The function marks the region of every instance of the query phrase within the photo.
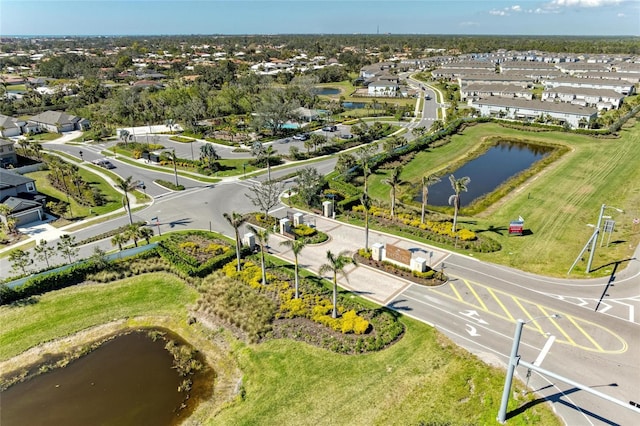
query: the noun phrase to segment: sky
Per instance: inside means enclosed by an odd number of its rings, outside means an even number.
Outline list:
[[[396,0],[284,0],[172,0],[168,1],[148,0],[0,0],[0,35],[165,35],[188,34],[351,34],[356,33],[377,34],[478,34],[513,35],[587,35],[592,36],[625,35],[640,36],[640,0],[522,0],[504,1],[482,0]]]

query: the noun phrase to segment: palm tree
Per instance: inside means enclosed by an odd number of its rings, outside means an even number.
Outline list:
[[[140,231],[141,227],[139,224],[130,224],[124,234],[126,238],[132,240],[134,243],[135,247],[138,247],[138,240],[142,238],[141,235]]]
[[[364,208],[365,220],[365,250],[368,251],[369,231],[369,220],[368,216],[369,214],[369,210],[371,206],[371,202],[369,196],[368,198],[368,193],[364,192],[361,198],[361,202]]]
[[[266,277],[265,254],[265,248],[268,244],[269,237],[271,232],[269,228],[260,229],[256,228],[251,225],[248,225],[248,229],[255,235],[261,248],[261,258],[262,280],[262,284],[266,285],[267,282]]]
[[[422,177],[422,198],[421,219],[421,223],[424,224],[425,220],[425,214],[428,197],[429,192],[428,187],[437,183],[441,181],[439,177],[435,175],[426,175]]]
[[[116,188],[120,189],[124,193],[123,202],[123,207],[125,207],[128,213],[129,221],[130,225],[134,224],[133,223],[128,194],[130,190],[131,191],[135,188],[135,184],[132,181],[132,176],[130,176],[124,180],[120,179],[116,180]]]
[[[263,154],[267,164],[267,169],[268,175],[267,177],[268,181],[271,181],[271,160],[272,158],[276,152],[273,147],[273,146],[270,145],[265,149]]]
[[[119,251],[122,251],[122,247],[124,243],[125,243],[130,239],[123,233],[119,233],[114,235],[111,239],[111,241],[112,245],[117,246],[118,246]]]
[[[452,232],[456,233],[457,216],[459,211],[460,205],[460,192],[467,192],[468,188],[467,187],[470,181],[470,177],[463,177],[457,180],[453,174],[448,176],[455,194],[451,195],[449,199],[449,205],[453,204],[454,208],[454,216],[452,228]]]
[[[294,256],[294,268],[295,280],[295,298],[298,299],[299,297],[299,276],[298,269],[299,265],[298,260],[298,256],[302,250],[306,247],[307,243],[305,239],[300,239],[296,240],[287,240],[280,243],[282,245],[291,249]]]
[[[247,220],[241,214],[234,212],[230,213],[232,214],[224,213],[223,212],[223,216],[232,227],[234,228],[236,244],[237,270],[239,272],[241,269],[240,257],[241,255],[241,248],[239,232],[239,227],[243,225]]]
[[[145,240],[147,244],[150,244],[150,240],[154,235],[153,229],[143,226],[141,226],[138,231],[138,234],[140,238]]]
[[[328,249],[326,255],[328,263],[322,265],[319,270],[319,274],[323,274],[329,272],[333,273],[333,305],[332,318],[337,318],[337,274],[339,273],[346,278],[346,274],[344,269],[347,265],[351,264],[358,266],[356,261],[352,257],[348,256],[348,251],[345,250],[335,255]]]
[[[391,201],[391,218],[395,217],[396,193],[399,186],[403,183],[400,177],[402,170],[402,166],[396,166],[392,171],[391,177],[382,181],[391,187],[390,191]]]

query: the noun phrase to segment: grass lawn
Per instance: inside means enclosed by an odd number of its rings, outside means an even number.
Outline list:
[[[593,231],[587,224],[596,224],[601,204],[614,206],[625,210],[622,214],[608,208],[606,214],[612,215],[617,224],[609,247],[598,247],[594,259],[592,276],[610,275],[612,267],[609,263],[630,258],[640,239],[640,229],[633,229],[632,220],[640,215],[640,170],[635,153],[640,140],[640,123],[622,130],[620,139],[601,139],[561,132],[524,132],[490,123],[467,128],[462,135],[453,136],[450,144],[419,154],[403,169],[402,180],[416,182],[422,174],[435,173],[463,157],[478,146],[483,138],[496,135],[507,137],[567,145],[571,150],[541,173],[479,215],[472,217],[464,217],[464,208],[460,220],[462,225],[478,232],[484,232],[501,243],[504,249],[495,253],[474,255],[484,260],[516,267],[531,272],[564,277]],[[370,178],[370,195],[389,204],[389,186],[381,182],[390,172],[381,171]],[[519,217],[525,218],[525,227],[533,234],[521,237],[509,237],[506,229],[510,221]],[[586,262],[579,262],[573,272],[575,276],[585,276]]]
[[[258,346],[246,347],[238,351],[240,367],[244,373],[243,383],[246,394],[243,403],[230,406],[215,418],[216,423],[241,425],[262,424],[306,425],[327,424],[484,424],[494,424],[499,405],[504,373],[497,369],[489,367],[449,342],[432,328],[413,320],[403,318],[408,330],[400,342],[390,348],[374,354],[351,356],[338,355],[296,341],[272,341]],[[560,424],[548,408],[538,405],[508,420],[510,424]],[[525,402],[521,400],[510,405],[510,411]]]
[[[122,195],[97,175],[80,167],[79,173],[83,180],[90,183],[92,187],[97,187],[105,197],[107,201],[106,205],[93,207],[84,206],[77,203],[73,198],[69,197],[74,218],[83,218],[91,215],[90,209],[95,214],[106,214],[122,207],[121,202]],[[36,186],[39,192],[48,196],[59,200],[66,201],[67,197],[65,193],[52,186],[47,177],[50,171],[36,171],[25,175],[36,180]]]
[[[114,283],[73,287],[48,293],[38,297],[36,303],[13,307],[7,306],[0,307],[0,316],[3,324],[9,324],[13,326],[0,328],[0,360],[5,360],[41,343],[70,335],[84,329],[111,321],[140,315],[186,315],[185,306],[195,300],[196,291],[185,286],[180,279],[168,274],[149,274],[119,281]]]
[[[504,377],[504,371],[486,365],[449,341],[431,327],[411,319],[401,318],[407,328],[404,337],[392,347],[377,353],[357,356],[340,355],[291,340],[275,340],[255,345],[235,344],[232,353],[243,372],[242,387],[243,397],[227,404],[214,417],[200,418],[205,424],[233,424],[237,425],[270,424],[417,424],[422,421],[431,424],[495,424]],[[174,323],[184,323],[186,307],[195,301],[196,292],[185,286],[175,277],[165,274],[150,274],[107,284],[79,286],[49,293],[37,298],[36,303],[12,307],[0,306],[0,320],[4,324],[16,324],[10,329],[0,328],[0,360],[6,360],[39,343],[58,339],[99,324],[137,316],[173,318]],[[546,405],[535,404],[509,419],[509,424],[518,425],[532,424],[559,425],[559,421]],[[509,411],[534,400],[533,394],[511,401]],[[514,393],[520,395],[521,383],[515,383]],[[199,328],[190,326],[185,332],[197,333]],[[199,412],[212,413],[216,412],[199,406]],[[207,342],[200,336],[199,342]]]
[[[29,137],[30,140],[37,141],[50,141],[58,139],[62,137],[64,135],[57,133],[41,133],[39,134],[33,135]]]

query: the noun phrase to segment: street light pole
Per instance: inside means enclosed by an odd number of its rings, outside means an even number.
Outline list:
[[[497,419],[499,423],[504,424],[506,420],[506,412],[512,385],[513,377],[516,367],[519,363],[520,359],[518,352],[522,331],[524,325],[542,318],[559,318],[559,315],[553,313],[553,315],[541,317],[537,317],[525,322],[524,320],[520,319],[517,320],[511,352],[502,396],[501,403]]]

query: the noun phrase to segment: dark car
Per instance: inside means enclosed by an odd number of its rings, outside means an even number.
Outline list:
[[[108,169],[114,169],[115,167],[115,165],[108,160],[106,159],[97,159],[99,160],[94,160],[93,163],[94,164],[101,167]]]
[[[326,126],[322,128],[323,131],[332,132],[334,132],[338,130],[337,126],[336,125],[332,125],[330,126]]]

